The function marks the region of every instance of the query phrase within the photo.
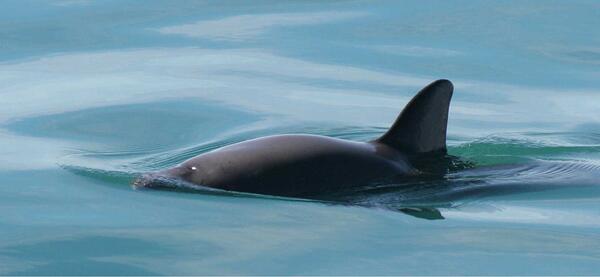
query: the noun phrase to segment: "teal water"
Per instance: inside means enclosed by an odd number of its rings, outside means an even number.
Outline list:
[[[444,2],[392,1],[98,1],[88,0],[26,1],[8,0],[0,8],[0,266],[1,275],[68,275],[305,274],[383,275],[388,274],[546,274],[600,274],[600,46],[600,3],[593,1]],[[135,174],[170,167],[190,157],[232,143],[264,135],[284,133],[310,133],[364,141],[382,134],[414,93],[424,85],[441,77],[454,81],[455,92],[449,118],[449,153],[474,166],[449,173],[444,180],[426,180],[403,186],[386,186],[349,195],[345,204],[232,194],[135,190],[129,186]],[[443,219],[429,220],[403,209],[425,208],[438,212]]]

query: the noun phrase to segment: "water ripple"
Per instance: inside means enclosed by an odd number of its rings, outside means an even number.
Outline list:
[[[464,165],[453,167],[445,176],[422,176],[399,183],[369,185],[324,195],[314,196],[312,200],[323,201],[328,203],[374,207],[406,212],[414,208],[425,209],[426,216],[431,216],[430,208],[455,207],[492,197],[499,197],[530,192],[579,188],[583,186],[600,188],[600,165],[596,159],[584,159],[579,156],[573,158],[573,153],[600,153],[600,137],[596,134],[562,133],[514,133],[489,136],[459,143],[449,148],[449,152],[462,158],[450,157],[454,164]],[[371,140],[386,130],[378,127],[362,128],[349,127],[319,128],[297,126],[293,127],[264,129],[247,132],[195,145],[168,150],[126,151],[117,152],[79,151],[71,155],[71,162],[88,163],[90,167],[79,165],[75,166],[63,164],[64,168],[76,174],[112,183],[131,184],[135,176],[146,172],[167,168],[202,153],[214,150],[227,145],[267,134],[288,133],[308,133],[361,141]],[[169,190],[220,195],[262,197],[255,195],[217,190],[180,182],[173,182]],[[549,197],[540,193],[539,198]],[[562,196],[570,194],[562,192]]]

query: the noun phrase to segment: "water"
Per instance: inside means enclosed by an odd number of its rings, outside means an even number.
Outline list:
[[[277,274],[600,274],[600,30],[600,4],[594,1],[447,2],[349,1],[258,2],[232,1],[77,1],[14,1],[4,1],[0,14],[0,268],[0,274],[92,274],[96,275]],[[448,174],[444,180],[418,180],[405,186],[387,185],[345,194],[341,203],[206,192],[134,191],[129,185],[135,174],[170,167],[200,153],[249,138],[277,133],[311,133],[364,141],[382,134],[411,96],[424,85],[437,78],[448,78],[456,84],[449,122],[449,153],[474,166]]]

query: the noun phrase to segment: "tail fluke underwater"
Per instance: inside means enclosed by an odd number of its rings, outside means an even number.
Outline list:
[[[415,154],[428,153],[435,153],[446,154],[446,136],[449,106],[453,91],[453,86],[450,81],[441,79],[433,82],[418,92],[416,96],[408,103],[391,127],[385,134],[376,140],[376,142],[382,143],[402,151]]]

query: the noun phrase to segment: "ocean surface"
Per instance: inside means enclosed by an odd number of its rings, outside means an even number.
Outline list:
[[[505,274],[600,274],[600,27],[600,2],[596,1],[293,1],[52,1],[6,0],[0,9],[0,275],[58,275],[81,274],[106,275],[184,275],[189,274],[268,275]],[[138,174],[171,167],[193,156],[229,144],[265,135],[306,132],[366,142],[381,135],[416,91],[440,77],[454,81],[455,89],[448,125],[448,152],[462,161],[442,179],[390,185],[357,192],[338,202],[194,191],[133,190],[130,183]]]

